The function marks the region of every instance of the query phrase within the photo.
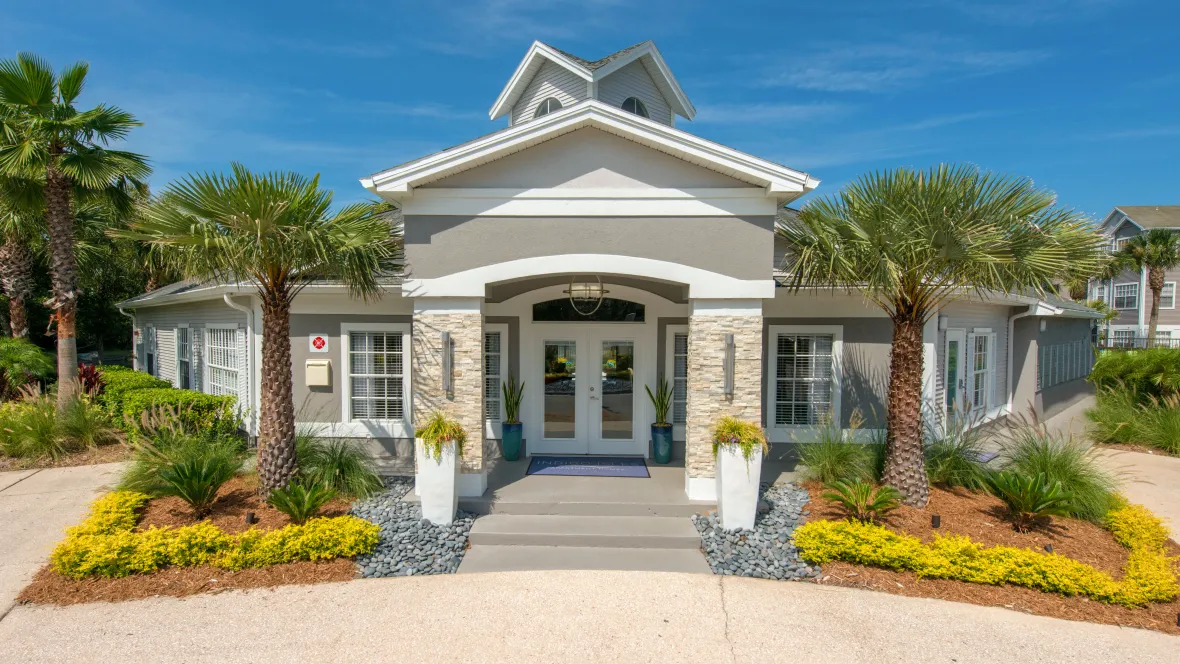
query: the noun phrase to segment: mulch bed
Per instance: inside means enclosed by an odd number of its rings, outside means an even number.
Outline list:
[[[934,533],[966,535],[973,540],[990,546],[1003,545],[1044,551],[1045,544],[1051,544],[1055,552],[1085,563],[1120,579],[1129,553],[1107,531],[1088,522],[1074,519],[1055,518],[1028,533],[1017,533],[1004,518],[1004,505],[992,496],[960,490],[950,491],[932,488],[927,509],[917,509],[903,505],[880,521],[881,525],[929,541]],[[1177,618],[1180,608],[1180,600],[1134,609],[1110,605],[1080,597],[1068,597],[1014,586],[994,586],[942,579],[918,579],[914,573],[888,570],[842,562],[823,564],[824,576],[819,583],[883,591],[908,596],[932,598],[1006,608],[1049,617],[1150,629],[1180,636]],[[822,498],[823,488],[817,484],[806,484],[810,497],[810,519],[844,519],[844,513],[834,504]],[[941,528],[935,531],[930,524],[933,514],[941,515]],[[1169,555],[1180,556],[1180,545],[1169,541]]]
[[[281,585],[347,581],[358,577],[357,564],[349,558],[321,562],[296,562],[234,572],[209,566],[169,568],[152,573],[114,579],[90,578],[78,581],[58,575],[47,566],[42,568],[18,597],[19,602],[65,605],[92,602],[116,602],[158,596],[178,597],[234,589],[273,587]],[[277,529],[290,524],[289,518],[260,500],[257,493],[257,476],[248,475],[233,478],[222,487],[208,520],[228,533],[237,533],[251,528],[265,530]],[[175,496],[152,499],[144,506],[137,530],[152,526],[177,527],[198,523],[188,505]],[[321,510],[321,516],[340,516],[349,512],[350,502],[336,498]],[[254,512],[258,521],[250,526],[245,523],[246,512]]]
[[[28,459],[0,456],[0,471],[7,471],[69,467],[100,464],[124,461],[130,458],[131,452],[129,447],[121,443],[116,443],[69,454],[55,460],[47,458],[35,459]]]

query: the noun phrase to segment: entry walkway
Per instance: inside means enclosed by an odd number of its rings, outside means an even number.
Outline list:
[[[653,662],[1169,662],[1180,652],[1180,638],[1148,631],[1057,620],[1002,609],[807,584],[686,574],[564,571],[396,578],[207,595],[183,599],[161,598],[115,604],[94,604],[59,608],[19,606],[0,623],[4,662],[332,661]]]

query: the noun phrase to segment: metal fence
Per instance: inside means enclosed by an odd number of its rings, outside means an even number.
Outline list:
[[[1123,350],[1153,348],[1180,348],[1180,336],[1174,337],[1170,335],[1166,336],[1158,335],[1154,337],[1119,334],[1117,331],[1108,336],[1099,338],[1096,345],[1098,349],[1119,349]]]

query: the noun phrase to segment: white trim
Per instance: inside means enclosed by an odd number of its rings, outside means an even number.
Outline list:
[[[1145,301],[1145,296],[1148,291],[1148,269],[1145,267],[1141,269],[1138,303],[1139,327],[1144,330],[1143,335],[1146,336],[1147,317],[1147,307]]]
[[[620,216],[653,217],[776,215],[776,200],[768,198],[763,188],[748,187],[744,188],[682,189],[644,188],[556,188],[534,189],[480,188],[465,189],[451,188],[420,189],[403,202],[403,215],[419,215],[551,217],[558,216]]]
[[[805,438],[812,437],[818,429],[818,425],[775,426],[775,416],[777,403],[776,382],[777,348],[776,339],[778,334],[830,334],[833,338],[832,348],[831,411],[833,422],[842,425],[842,379],[843,325],[769,325],[767,332],[767,370],[764,377],[764,388],[767,400],[766,430],[769,442],[796,442],[801,437]]]
[[[1172,287],[1172,306],[1163,306],[1161,303],[1160,309],[1164,309],[1171,310],[1176,308],[1176,294],[1177,282],[1173,281],[1166,281],[1164,285],[1165,290],[1170,284]],[[1163,290],[1161,290],[1161,301],[1163,297]],[[1157,328],[1158,331],[1158,325]]]
[[[486,438],[496,440],[502,439],[502,426],[506,416],[503,397],[503,386],[508,377],[509,337],[510,333],[508,323],[485,323],[483,327],[483,334],[494,333],[500,333],[500,384],[499,388],[500,392],[497,398],[500,404],[499,421],[489,421],[484,416],[484,434]],[[481,347],[485,348],[483,357],[486,358],[486,347],[482,346],[485,340],[481,339]],[[485,377],[486,382],[486,359],[484,359]],[[517,377],[518,383],[521,378]]]
[[[675,418],[675,338],[677,334],[688,335],[690,326],[679,324],[670,324],[665,327],[665,345],[664,378],[668,380],[670,386],[673,390],[673,406],[670,414],[673,421],[673,440],[685,440],[685,423],[678,424],[674,422]],[[687,421],[687,402],[685,405]]]
[[[483,297],[424,297],[416,295],[413,303],[415,315],[434,315],[482,313]]]
[[[402,438],[414,438],[412,422],[412,348],[411,325],[406,323],[346,322],[340,324],[341,419],[340,426],[350,431],[359,431],[358,436]],[[352,418],[350,400],[352,379],[349,353],[351,345],[349,336],[354,332],[399,332],[403,334],[402,348],[403,370],[403,417],[399,420],[366,420]]]
[[[524,86],[528,85],[535,73],[540,70],[542,63],[536,62],[538,58],[546,59],[566,69],[590,83],[594,80],[593,74],[586,69],[550,47],[538,41],[534,41],[494,103],[489,112],[489,118],[493,121],[503,115],[509,114],[515,105]]]
[[[360,179],[366,189],[388,200],[400,201],[413,195],[415,188],[495,160],[563,134],[585,127],[594,127],[760,187],[764,187],[767,195],[781,202],[790,201],[818,186],[819,181],[805,173],[759,158],[636,115],[595,100],[586,100],[531,121],[518,124],[482,138]]]
[[[762,299],[774,297],[775,283],[773,279],[743,280],[695,267],[659,260],[628,256],[596,254],[568,254],[525,258],[479,267],[432,279],[408,279],[403,284],[403,295],[416,298],[483,298],[487,284],[553,274],[580,273],[647,277],[662,281],[688,284],[690,298],[731,298]],[[418,312],[420,299],[416,299],[414,311]]]
[[[460,472],[457,478],[456,485],[456,492],[459,497],[481,497],[487,489],[487,474],[485,470],[478,473],[466,473]]]
[[[1136,309],[1141,309],[1142,289],[1139,282],[1122,282],[1112,284],[1110,306],[1117,311],[1128,311]],[[1136,286],[1136,302],[1134,307],[1117,307],[1118,294],[1117,289],[1121,286]],[[1142,316],[1140,316],[1139,326],[1142,326]]]
[[[717,498],[717,483],[715,477],[689,477],[686,472],[685,481],[685,491],[689,500],[716,502]]]
[[[705,298],[690,298],[690,316],[718,317],[749,316],[762,316],[762,301],[751,299]]]

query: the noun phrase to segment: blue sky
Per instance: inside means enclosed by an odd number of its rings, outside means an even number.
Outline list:
[[[287,2],[205,0],[196,3],[102,2],[1,2],[0,55],[26,50],[46,56],[58,67],[82,58],[92,64],[86,102],[120,105],[143,121],[128,146],[152,158],[155,189],[192,170],[222,170],[234,159],[254,168],[319,173],[341,203],[367,197],[357,178],[500,128],[486,112],[534,38],[592,60],[644,39],[654,39],[699,113],[695,122],[678,124],[687,131],[811,173],[823,180],[819,193],[831,193],[863,171],[903,165],[923,167],[944,161],[967,161],[992,170],[1027,175],[1058,193],[1062,203],[1100,217],[1115,205],[1180,204],[1180,3],[1164,0],[882,0],[807,2],[629,2],[622,0],[479,0],[472,2]]]

